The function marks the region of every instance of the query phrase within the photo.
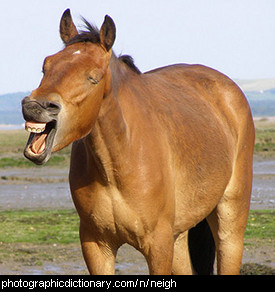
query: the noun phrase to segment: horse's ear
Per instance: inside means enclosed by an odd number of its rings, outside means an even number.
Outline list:
[[[65,44],[72,38],[78,34],[78,32],[74,24],[71,16],[70,9],[66,9],[61,18],[60,25],[60,36],[63,41]]]
[[[116,28],[112,18],[107,15],[106,15],[103,23],[100,30],[100,42],[105,48],[108,52],[111,49],[115,40],[116,34]]]

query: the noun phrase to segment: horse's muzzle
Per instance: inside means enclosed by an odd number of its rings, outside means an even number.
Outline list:
[[[22,110],[23,116],[26,121],[30,121],[40,123],[47,123],[57,119],[57,116],[61,109],[61,105],[58,103],[53,101],[41,100],[35,100],[30,97],[25,97],[22,101]]]

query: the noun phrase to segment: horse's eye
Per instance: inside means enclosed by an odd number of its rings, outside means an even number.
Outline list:
[[[96,79],[91,76],[89,76],[88,78],[89,82],[90,80],[92,84],[98,84],[99,83],[97,79]]]

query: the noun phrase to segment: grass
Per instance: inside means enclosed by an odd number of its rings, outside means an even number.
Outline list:
[[[3,130],[1,131],[0,132],[0,155],[5,154],[9,154],[22,153],[28,139],[28,133],[24,130]]]
[[[275,214],[275,210],[251,210],[249,214],[246,230],[245,234],[245,238],[248,239],[255,238],[260,239],[271,240],[275,238],[275,222],[274,218]]]
[[[78,228],[79,220],[76,211],[72,210],[54,210],[56,211],[48,210],[36,211],[16,210],[12,211],[0,211],[0,243],[39,243],[52,244],[54,243],[63,244],[79,242]]]
[[[254,146],[255,153],[260,154],[264,156],[275,156],[275,123],[274,121],[270,121],[264,118],[259,120],[255,121],[255,132],[256,136],[255,141],[255,148]]]
[[[42,167],[40,166],[35,166],[35,164],[23,157],[3,157],[1,158],[0,159],[0,168],[12,167],[21,168],[25,168]],[[62,167],[66,167],[69,165],[69,159],[70,161],[69,155],[56,155],[55,153],[47,163],[47,166]]]
[[[263,129],[256,128],[256,135],[255,148],[255,152],[275,152],[275,128],[271,128]]]
[[[0,211],[0,243],[42,243],[46,244],[59,243],[65,244],[70,243],[74,243],[79,241],[78,232],[78,224],[79,220],[76,211],[70,210],[47,210],[37,211],[15,210],[8,211]],[[251,210],[249,216],[245,235],[245,239],[250,239],[252,238],[264,240],[274,240],[275,236],[275,222],[274,220],[275,210]]]
[[[14,167],[19,168],[27,168],[40,167],[42,166],[37,166],[28,160],[23,156],[23,152],[27,142],[28,138],[28,133],[24,130],[11,130],[7,131],[0,131],[0,168]],[[68,167],[70,160],[70,151],[71,147],[69,146],[58,152],[53,154],[51,158],[46,165],[52,167]]]

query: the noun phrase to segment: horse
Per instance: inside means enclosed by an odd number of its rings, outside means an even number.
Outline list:
[[[53,153],[72,143],[69,179],[71,195],[80,219],[79,232],[83,256],[90,274],[114,274],[117,250],[124,244],[129,244],[143,254],[147,262],[150,274],[213,274],[213,264],[216,257],[218,274],[238,274],[241,266],[244,234],[249,210],[252,184],[252,167],[255,132],[251,111],[246,98],[239,87],[225,75],[211,68],[201,65],[176,64],[156,69],[143,73],[137,68],[132,57],[128,55],[117,56],[112,49],[116,34],[116,27],[111,17],[106,15],[101,28],[97,28],[84,19],[86,29],[79,32],[75,27],[69,8],[62,15],[60,23],[60,36],[65,46],[62,50],[45,58],[43,66],[43,75],[40,85],[21,101],[26,130],[31,132],[23,154],[37,165],[46,163]]]

